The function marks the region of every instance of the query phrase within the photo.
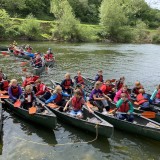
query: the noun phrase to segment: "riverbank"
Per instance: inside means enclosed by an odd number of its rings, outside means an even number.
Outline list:
[[[103,42],[110,43],[114,42],[119,43],[141,43],[139,44],[148,43],[152,43],[157,44],[155,43],[160,43],[160,29],[132,28],[129,29],[132,34],[130,34],[128,38],[127,36],[129,35],[126,35],[125,39],[119,40],[112,40],[106,35],[108,34],[105,30],[104,26],[91,24],[81,24],[83,23],[79,24],[79,28],[81,29],[81,32],[78,38],[74,35],[73,34],[73,38],[70,38],[69,42]],[[13,40],[17,40],[46,41],[52,41],[61,42],[68,41],[68,39],[58,37],[54,31],[57,26],[57,22],[55,21],[47,21],[32,19],[10,18],[10,21],[12,21],[13,28],[9,31],[10,35],[11,36],[5,36],[5,35],[0,37],[0,41]],[[29,29],[27,28],[32,25],[34,26],[29,30]],[[21,27],[22,25],[24,26],[20,29],[17,27]],[[28,34],[30,33],[28,32],[34,32],[32,33]],[[26,26],[23,25],[25,24]],[[121,32],[120,35],[121,37]]]

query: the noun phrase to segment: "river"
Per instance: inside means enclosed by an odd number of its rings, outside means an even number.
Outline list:
[[[107,159],[116,160],[138,160],[145,159],[156,160],[160,159],[160,142],[159,142],[140,136],[123,132],[115,129],[113,137],[109,139],[106,139],[102,137],[92,143],[87,144],[77,143],[78,142],[86,142],[95,138],[95,136],[68,125],[58,122],[58,126],[54,132],[46,130],[20,119],[9,112],[5,111],[3,113],[3,144],[1,148],[2,153],[0,158],[4,160],[54,160],[103,160]],[[56,58],[56,62],[55,67],[42,75],[42,79],[47,83],[50,83],[49,79],[53,79],[59,81],[63,79],[66,72],[70,72],[73,79],[79,69],[85,77],[94,77],[99,69],[103,70],[104,75],[104,79],[118,78],[121,76],[126,76],[126,83],[131,87],[133,86],[135,81],[138,80],[143,84],[147,92],[151,93],[160,82],[160,62],[159,64],[160,56],[159,52],[160,50],[160,45],[146,44],[114,44],[92,43],[72,44],[64,43],[42,42],[18,42],[22,44],[30,43],[34,50],[38,50],[44,52],[49,48],[53,48],[52,49]],[[8,76],[14,78],[20,77],[21,71],[19,64],[20,60],[12,57],[6,57],[0,56],[0,67],[2,66]],[[64,144],[69,142],[76,144],[70,145],[55,145],[58,144]],[[10,42],[0,43],[0,45],[10,44]]]

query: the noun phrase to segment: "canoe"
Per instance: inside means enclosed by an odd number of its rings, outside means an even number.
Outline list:
[[[27,55],[16,55],[14,54],[15,57],[21,58],[29,60],[32,59]]]
[[[65,112],[61,112],[57,109],[54,109],[48,106],[47,106],[57,117],[59,120],[65,122],[63,123],[68,123],[68,124],[89,132],[96,134],[96,125],[98,128],[98,134],[99,136],[103,136],[108,138],[112,137],[114,129],[113,125],[110,124],[94,114],[90,113],[89,112],[86,108],[83,108],[83,119],[79,119],[73,116],[71,116],[67,113]]]
[[[45,72],[45,65],[41,66],[43,67],[38,68],[32,67],[32,71],[33,75],[41,75],[44,70]]]
[[[121,120],[117,118],[112,115],[105,115],[99,112],[100,111],[95,111],[95,114],[112,124],[115,128],[122,130],[125,132],[127,132],[131,133],[135,135],[135,134],[150,138],[156,140],[160,141],[160,123],[158,123],[149,119],[138,115],[134,115],[134,122],[132,123],[125,120]]]
[[[32,122],[42,126],[46,128],[52,129],[53,130],[56,126],[57,122],[57,118],[55,114],[50,111],[46,106],[44,106],[45,110],[48,113],[43,113],[43,112],[41,113],[29,114],[28,110],[24,109],[20,107],[21,108],[15,108],[12,102],[8,99],[4,99],[5,103],[5,106],[3,107],[6,107],[12,111],[17,115],[24,119],[28,120]]]
[[[0,142],[2,139],[2,103],[0,103]],[[0,100],[1,102],[1,98]]]
[[[50,61],[46,61],[45,59],[45,63],[46,67],[51,67],[51,69],[54,65],[55,61],[54,60]]]

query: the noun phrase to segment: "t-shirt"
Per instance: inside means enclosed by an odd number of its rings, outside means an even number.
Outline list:
[[[96,90],[98,89],[93,89],[90,95],[89,100],[94,100],[93,95],[96,95],[97,98],[101,96],[100,95],[104,94],[103,93],[100,89]]]

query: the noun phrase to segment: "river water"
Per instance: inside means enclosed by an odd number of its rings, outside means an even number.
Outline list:
[[[85,144],[78,142],[86,142],[95,138],[95,136],[68,125],[58,122],[57,129],[52,132],[44,129],[22,120],[10,113],[4,110],[3,115],[3,136],[2,155],[0,155],[0,159],[7,160],[27,160],[31,159],[36,160],[101,160],[105,159],[118,160],[139,160],[143,159],[156,160],[160,159],[160,142],[159,142],[143,137],[123,132],[124,131],[115,130],[112,138],[108,139],[102,137],[93,143]],[[145,88],[147,92],[151,93],[160,82],[160,62],[159,64],[160,56],[159,52],[160,50],[160,45],[146,44],[108,44],[96,43],[74,44],[60,43],[58,44],[50,42],[35,42],[31,43],[35,51],[38,50],[43,52],[47,50],[49,47],[53,49],[54,54],[56,58],[56,63],[54,69],[49,69],[47,73],[45,72],[42,76],[43,81],[49,84],[50,83],[49,79],[53,79],[59,81],[63,79],[66,72],[70,72],[73,78],[79,69],[85,77],[94,77],[99,69],[102,69],[104,74],[104,79],[118,78],[121,76],[126,76],[126,82],[131,88],[136,80],[139,80]],[[8,76],[14,78],[20,77],[22,73],[19,65],[21,60],[11,57],[6,57],[0,56],[0,64]],[[70,145],[55,145],[58,144],[64,144],[69,142],[76,144]],[[9,42],[5,42],[3,44],[9,44]]]

